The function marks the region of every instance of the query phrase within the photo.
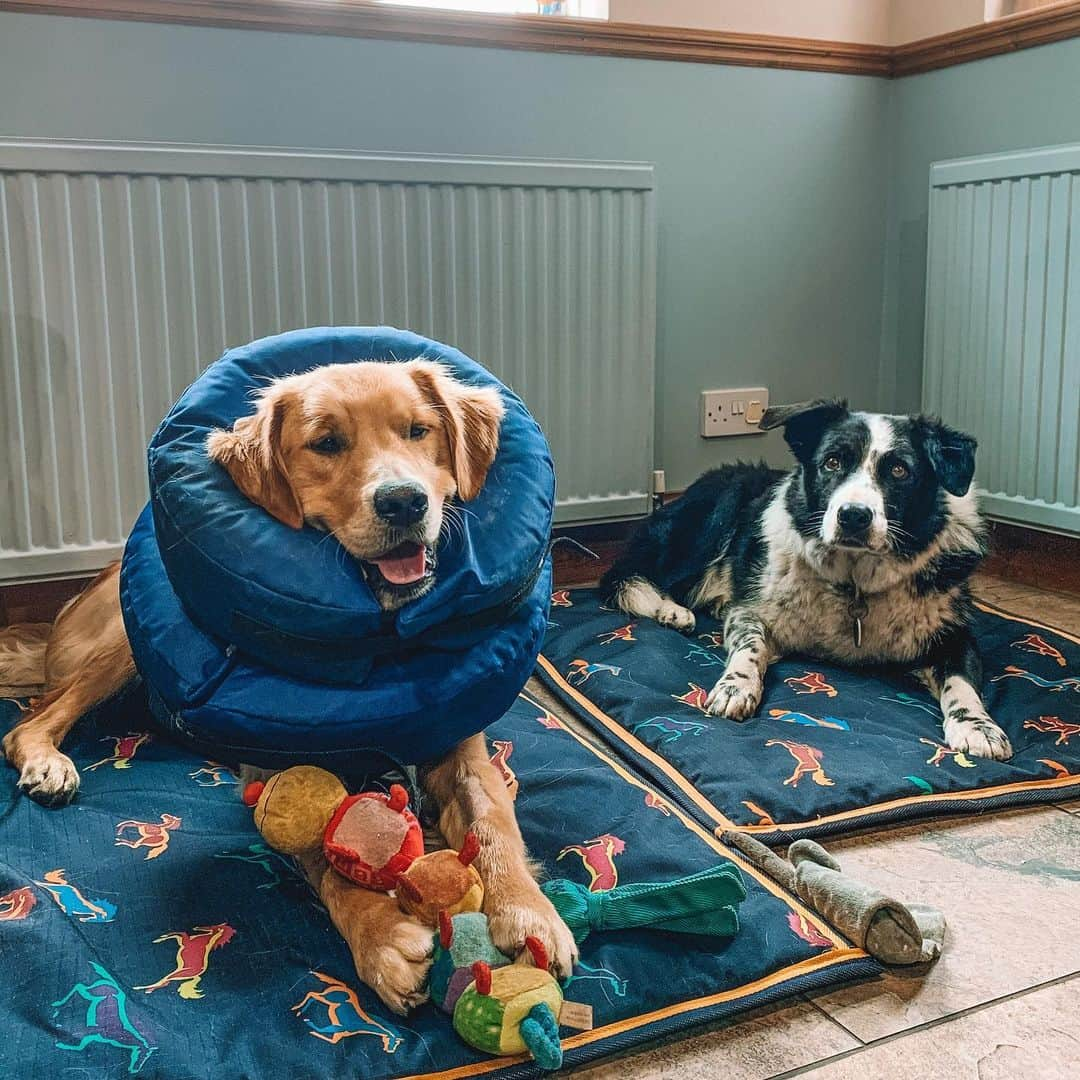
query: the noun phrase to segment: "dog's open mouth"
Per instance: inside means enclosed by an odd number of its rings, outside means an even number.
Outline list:
[[[432,552],[422,544],[413,540],[405,540],[380,557],[364,561],[376,570],[386,584],[403,589],[408,589],[421,583],[433,573],[434,563]]]

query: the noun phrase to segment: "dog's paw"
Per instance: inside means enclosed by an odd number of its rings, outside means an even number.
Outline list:
[[[493,942],[500,950],[510,956],[521,955],[527,937],[535,937],[544,945],[549,961],[549,968],[559,980],[569,978],[578,955],[578,950],[572,934],[551,903],[531,878],[527,884],[513,890],[504,890],[493,895],[489,892],[484,909],[489,919],[489,928]]]
[[[80,776],[75,764],[69,757],[47,743],[33,742],[29,743],[22,736],[19,728],[14,728],[4,739],[2,745],[4,755],[9,763],[19,771],[18,789],[44,806],[57,807],[65,805],[73,799],[79,788]]]
[[[695,629],[696,621],[694,613],[689,609],[670,600],[665,600],[657,612],[656,620],[660,625],[675,629],[682,633],[691,633]]]
[[[724,717],[734,720],[742,720],[754,715],[758,708],[762,694],[762,686],[759,677],[755,674],[730,671],[725,673],[713,687],[705,701],[706,712],[710,715]]]
[[[968,713],[963,716],[947,716],[943,727],[946,742],[952,749],[976,757],[1002,761],[1010,759],[1014,753],[1010,742],[1004,731],[986,715]]]
[[[376,941],[370,941],[365,934],[363,941],[350,942],[358,975],[393,1012],[404,1015],[428,999],[427,980],[431,964],[434,935],[432,930],[415,919],[403,914],[392,925],[382,927]]]

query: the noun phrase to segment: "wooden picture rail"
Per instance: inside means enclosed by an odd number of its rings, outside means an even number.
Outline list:
[[[886,77],[900,77],[1040,45],[1080,35],[1080,0],[1024,13],[896,47],[568,18],[488,15],[431,9],[397,8],[360,0],[0,0],[0,10],[71,16],[403,40],[474,46],[817,71]]]

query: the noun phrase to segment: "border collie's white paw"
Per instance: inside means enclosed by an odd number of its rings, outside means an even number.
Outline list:
[[[953,749],[962,751],[971,756],[1002,761],[1008,760],[1014,754],[1011,744],[1004,731],[987,716],[966,714],[962,716],[951,715],[946,717],[943,728],[946,742]]]
[[[708,714],[735,720],[742,720],[751,716],[757,711],[762,695],[762,686],[760,678],[755,671],[749,673],[731,670],[726,672],[711,690],[705,701],[705,707]]]
[[[673,628],[683,633],[690,633],[695,629],[696,623],[695,615],[691,610],[672,601],[665,601],[658,610],[656,620],[660,625]]]

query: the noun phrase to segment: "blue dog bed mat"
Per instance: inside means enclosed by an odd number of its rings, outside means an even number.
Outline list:
[[[703,700],[725,665],[721,625],[702,617],[691,636],[602,607],[594,591],[561,590],[554,593],[547,637],[539,663],[540,676],[582,720],[696,820],[717,833],[735,828],[772,843],[851,832],[864,827],[929,816],[974,813],[1078,797],[1080,787],[1080,638],[979,603],[974,629],[984,656],[984,697],[991,716],[1006,730],[1016,753],[1008,763],[970,757],[945,746],[937,702],[914,678],[903,672],[855,670],[795,656],[770,666],[759,714],[741,723],[706,715]]]
[[[530,1077],[538,1074],[532,1061],[484,1057],[460,1042],[446,1017],[429,1003],[405,1019],[392,1014],[357,980],[347,948],[289,861],[265,849],[239,796],[235,775],[216,763],[199,759],[145,727],[150,717],[136,695],[80,722],[65,746],[83,773],[78,801],[61,811],[46,810],[17,793],[12,769],[0,776],[0,913],[6,986],[0,1008],[5,1036],[0,1043],[0,1075],[168,1078],[399,1078]],[[740,910],[741,931],[731,939],[690,938],[650,931],[593,933],[585,943],[566,996],[594,1007],[594,1029],[563,1033],[568,1066],[789,996],[876,974],[878,966],[785,891],[762,879],[696,821],[616,758],[575,733],[525,694],[488,733],[508,781],[516,785],[518,814],[529,846],[548,874],[590,884],[585,858],[602,877],[625,882],[675,878],[731,859],[741,867],[748,894]],[[18,719],[20,703],[0,701],[0,731]]]

